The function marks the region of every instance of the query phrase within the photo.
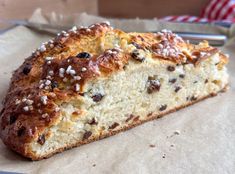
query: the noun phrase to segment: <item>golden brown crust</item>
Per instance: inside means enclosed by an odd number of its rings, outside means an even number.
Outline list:
[[[156,34],[146,33],[125,33],[119,30],[115,30],[105,23],[101,23],[90,26],[89,28],[73,29],[67,32],[60,33],[55,39],[45,43],[28,58],[25,61],[13,74],[8,92],[3,103],[4,108],[1,112],[0,123],[0,136],[5,144],[21,154],[37,159],[34,155],[33,157],[28,147],[28,143],[39,138],[41,134],[45,129],[54,125],[59,120],[60,112],[58,109],[58,105],[63,102],[76,98],[82,98],[84,84],[101,76],[108,76],[123,69],[127,64],[129,60],[135,59],[138,61],[144,61],[135,54],[135,50],[143,50],[150,53],[153,60],[165,60],[177,64],[181,64],[190,63],[197,64],[205,59],[209,56],[218,52],[219,50],[209,46],[206,42],[196,46],[185,42],[179,37],[169,31],[160,32]],[[225,55],[219,53],[223,64],[227,63],[228,59]]]

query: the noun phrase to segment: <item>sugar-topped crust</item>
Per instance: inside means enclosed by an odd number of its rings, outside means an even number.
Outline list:
[[[53,40],[46,42],[29,57],[25,61],[14,73],[12,77],[9,89],[3,102],[4,109],[1,111],[0,124],[0,135],[4,143],[16,151],[26,156],[31,156],[27,144],[36,139],[40,143],[42,140],[40,136],[45,129],[52,126],[60,120],[60,112],[58,105],[63,102],[72,98],[82,99],[84,90],[84,86],[87,82],[102,77],[106,77],[118,71],[122,71],[127,66],[130,59],[141,63],[145,61],[145,57],[141,56],[141,52],[147,53],[152,60],[161,60],[163,63],[170,62],[174,65],[185,64],[194,64],[195,67],[200,62],[206,60],[206,58],[216,53],[220,53],[220,64],[226,64],[228,61],[228,57],[222,53],[216,48],[209,46],[207,42],[203,42],[198,45],[192,45],[170,31],[166,30],[156,33],[126,33],[120,30],[114,29],[106,23],[99,23],[86,28],[80,28],[74,27],[67,32],[63,31]]]

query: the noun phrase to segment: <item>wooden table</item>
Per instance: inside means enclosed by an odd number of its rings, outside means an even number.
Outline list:
[[[93,14],[112,17],[128,18],[135,17],[145,18],[160,17],[168,15],[180,15],[185,14],[198,15],[203,7],[210,0],[0,0],[0,19],[25,19],[29,18],[35,9],[40,7],[45,13],[55,11],[53,12],[64,14],[69,14],[85,12],[89,14]],[[2,24],[0,24],[0,28],[4,28]]]

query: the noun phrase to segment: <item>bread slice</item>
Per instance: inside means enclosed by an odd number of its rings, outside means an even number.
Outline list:
[[[167,30],[157,33],[126,33],[120,30],[114,29],[106,23],[99,23],[86,28],[79,28],[73,27],[70,31],[60,33],[55,39],[45,43],[26,60],[21,67],[14,72],[8,92],[3,103],[5,108],[1,111],[0,124],[0,135],[5,145],[24,156],[36,160],[47,158],[56,153],[112,135],[150,120],[161,117],[167,113],[172,112],[225,90],[228,84],[228,74],[225,66],[229,58],[216,48],[209,46],[207,42],[203,42],[198,45],[193,45],[184,41],[178,36]]]

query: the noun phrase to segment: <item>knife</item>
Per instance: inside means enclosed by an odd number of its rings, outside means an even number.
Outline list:
[[[23,174],[21,173],[13,172],[1,171],[0,170],[0,174]]]
[[[192,43],[198,43],[201,41],[206,40],[208,41],[210,45],[217,46],[222,46],[226,43],[227,39],[227,37],[226,35],[218,34],[210,34],[202,33],[190,32],[186,32],[172,31],[182,37],[184,40],[188,40]],[[40,23],[30,22],[26,20],[0,20],[0,23],[5,23],[13,25],[20,25],[28,27],[36,30],[50,33],[55,34],[63,30],[67,30],[71,28],[71,26],[54,25],[48,24],[44,24]],[[156,31],[147,31],[150,32],[158,32]]]

